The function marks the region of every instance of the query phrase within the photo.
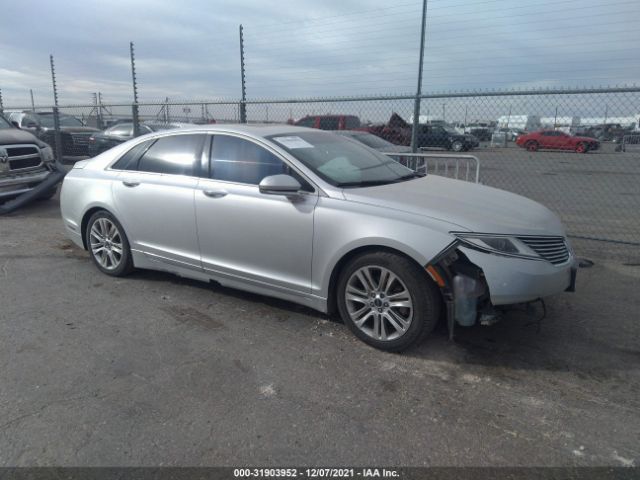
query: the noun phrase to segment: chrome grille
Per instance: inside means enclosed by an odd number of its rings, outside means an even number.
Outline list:
[[[37,168],[42,165],[42,162],[39,148],[35,145],[23,144],[21,145],[3,145],[2,147],[7,151],[8,155],[9,171],[19,171]]]
[[[529,236],[525,236],[521,237],[516,237],[534,251],[541,257],[546,260],[555,265],[565,263],[569,258],[569,250],[565,240],[563,237]]]

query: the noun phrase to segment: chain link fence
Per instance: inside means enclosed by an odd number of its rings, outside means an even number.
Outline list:
[[[422,96],[418,123],[418,149],[436,155],[446,155],[453,152],[475,155],[480,163],[480,183],[514,192],[541,202],[560,215],[571,236],[604,241],[636,248],[640,245],[640,143],[635,140],[640,134],[640,88],[603,88],[585,90],[528,91],[470,93],[447,93]],[[247,123],[289,123],[330,130],[356,130],[375,140],[374,148],[410,152],[414,96],[397,96],[271,100],[249,100],[245,102]],[[92,139],[98,131],[117,126],[128,135],[133,135],[133,110],[131,104],[94,103],[90,105],[63,105],[59,106],[63,154],[68,161],[98,153]],[[185,124],[236,123],[240,121],[243,102],[236,100],[210,102],[179,102],[166,100],[138,104],[140,133],[146,133],[157,128],[180,127]],[[541,129],[557,132],[548,138],[537,138],[537,148],[515,142],[518,138]],[[28,118],[33,106],[23,107],[4,107],[6,116]],[[52,121],[34,131],[49,142],[55,142]],[[577,136],[597,139],[599,148],[589,144],[586,153],[582,153]],[[36,107],[37,112],[53,112],[51,107]],[[33,122],[50,122],[42,113]]]

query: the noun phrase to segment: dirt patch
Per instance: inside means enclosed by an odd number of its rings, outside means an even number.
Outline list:
[[[210,330],[218,329],[224,327],[223,323],[200,311],[192,307],[186,306],[165,306],[160,309],[169,314],[173,319],[181,323],[201,327]]]

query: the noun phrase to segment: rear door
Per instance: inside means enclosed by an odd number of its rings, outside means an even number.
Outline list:
[[[311,289],[311,272],[314,210],[318,199],[318,193],[281,158],[273,151],[247,138],[223,134],[217,134],[210,139],[210,167],[199,183],[195,198],[196,215],[203,268],[213,275],[291,293],[309,293]],[[306,188],[300,195],[289,196],[260,193],[258,185],[264,177],[284,173],[296,177]]]
[[[198,182],[202,151],[205,134],[175,134],[143,142],[122,157],[112,168],[122,170],[118,181],[114,183],[113,191],[119,218],[128,236],[132,249],[144,253],[153,260],[174,265],[195,269],[201,269],[195,221],[194,192]]]

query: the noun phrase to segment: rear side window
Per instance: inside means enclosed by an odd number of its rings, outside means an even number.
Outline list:
[[[158,138],[153,145],[143,154],[138,163],[138,171],[167,174],[192,176],[197,175],[198,171],[197,167],[201,152],[204,138],[203,135],[195,134],[193,135],[174,135]]]
[[[289,168],[283,161],[264,148],[249,141],[237,137],[222,135],[215,135],[212,141],[210,168],[210,177],[214,179],[247,184],[258,185],[264,177],[278,174],[289,173]]]
[[[338,130],[339,128],[339,118],[337,117],[321,117],[320,120],[319,124],[319,128],[323,130]]]
[[[112,169],[121,170],[137,170],[137,162],[140,157],[153,142],[153,140],[148,140],[150,141],[143,142],[137,145],[132,148],[127,152],[114,164],[113,163]]]

